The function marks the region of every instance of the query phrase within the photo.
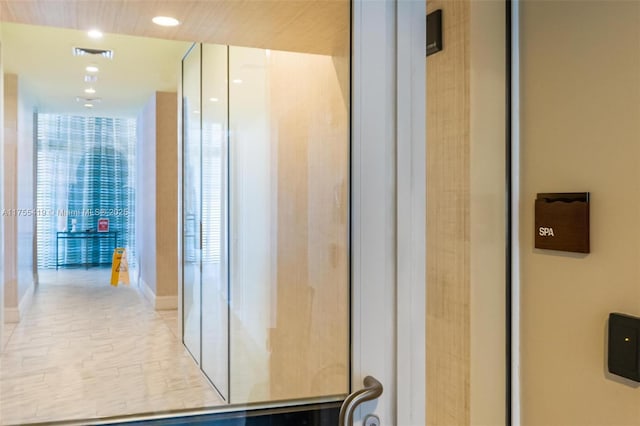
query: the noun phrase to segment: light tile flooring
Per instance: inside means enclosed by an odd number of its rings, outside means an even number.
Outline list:
[[[4,352],[0,357],[0,425],[80,419],[220,405],[222,401],[211,387],[177,337],[177,311],[154,311],[135,288],[122,286],[115,288],[108,285],[110,269],[94,269],[86,270],[40,271],[40,287],[36,291],[32,305],[19,325],[4,328],[10,334]]]

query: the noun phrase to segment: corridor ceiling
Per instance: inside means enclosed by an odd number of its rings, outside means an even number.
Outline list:
[[[155,91],[178,91],[181,59],[192,43],[107,34],[101,39],[95,40],[89,38],[86,31],[7,23],[2,23],[2,63],[4,72],[17,74],[22,99],[35,107],[42,113],[55,113],[75,115],[93,115],[105,117],[136,117]],[[74,56],[72,52],[74,47],[101,49],[112,49],[114,53],[113,60],[101,57]],[[94,74],[98,81],[85,83],[84,76],[93,74],[86,71],[87,65],[96,65],[100,71]],[[77,98],[101,98],[91,109],[84,107],[85,101]],[[84,93],[87,88],[96,89],[94,94]]]
[[[211,0],[189,1],[117,0],[13,0],[0,2],[0,21],[86,30],[98,26],[104,33],[122,34],[187,41],[193,41],[324,54],[334,54],[343,53],[349,41],[350,0]],[[176,17],[182,24],[171,28],[158,27],[151,22],[152,17],[160,15]]]
[[[154,91],[176,91],[178,84],[180,60],[192,41],[342,56],[348,54],[350,9],[349,0],[231,0],[169,1],[133,0],[0,0],[0,20],[2,27],[2,50],[4,72],[16,73],[37,102],[38,111],[119,116],[135,116]],[[91,58],[71,56],[72,47],[114,49],[114,60],[99,58],[93,62],[101,67],[96,84],[83,84],[84,68]],[[176,27],[159,27],[150,20],[157,15],[175,17],[182,23]],[[102,97],[93,111],[86,111],[76,97]],[[86,30],[99,28],[106,35],[100,40],[88,40]],[[86,95],[83,90],[95,85],[96,95]]]

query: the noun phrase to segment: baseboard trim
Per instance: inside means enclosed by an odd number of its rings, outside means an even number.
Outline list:
[[[140,277],[139,280],[140,287],[145,298],[151,303],[152,307],[156,310],[173,310],[177,309],[178,305],[178,296],[157,296],[154,292],[142,277]]]
[[[22,318],[23,318],[26,311],[31,305],[32,303],[35,290],[35,281],[32,281],[29,287],[19,303],[19,307],[5,307],[4,316],[4,323],[19,323]]]
[[[147,301],[153,306],[155,306],[155,294],[153,291],[142,277],[138,277],[138,288],[139,290]]]
[[[37,284],[33,280],[30,285],[22,299],[19,304],[19,311],[20,319],[24,318],[24,315],[27,310],[32,304],[35,291],[35,285]]]
[[[4,312],[4,322],[7,323],[19,323],[20,319],[20,313],[18,308],[12,307],[5,307]]]
[[[155,309],[158,310],[173,310],[177,309],[178,305],[178,296],[156,296],[156,300]]]

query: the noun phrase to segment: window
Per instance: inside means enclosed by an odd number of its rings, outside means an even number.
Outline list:
[[[37,260],[38,268],[56,267],[56,231],[97,231],[98,218],[109,218],[109,231],[118,231],[117,246],[127,248],[130,265],[135,261],[135,169],[136,119],[128,119],[70,116],[50,114],[37,114],[37,128],[36,203],[40,213],[37,219]],[[112,241],[100,240],[85,247],[86,241],[69,240],[61,242],[60,263],[83,263],[88,256],[92,263],[110,263],[112,254]]]

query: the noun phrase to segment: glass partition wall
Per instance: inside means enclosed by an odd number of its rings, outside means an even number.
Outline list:
[[[183,227],[182,231],[183,259],[182,271],[183,275],[182,307],[183,317],[183,342],[199,365],[201,361],[201,280],[202,276],[201,247],[202,240],[201,235],[202,189],[202,152],[200,107],[200,60],[201,54],[199,46],[194,46],[184,60],[183,65],[182,105],[183,111]]]
[[[201,79],[202,89],[202,185],[202,300],[202,368],[225,401],[229,400],[228,373],[229,318],[227,309],[228,297],[228,257],[227,226],[228,222],[227,159],[228,108],[227,95],[227,47],[218,45],[202,45],[202,69],[206,71]]]
[[[238,404],[346,395],[349,388],[349,73],[348,60],[335,56],[213,45],[194,45],[183,61],[182,101],[183,121],[183,286],[183,341],[198,365],[227,403]]]

